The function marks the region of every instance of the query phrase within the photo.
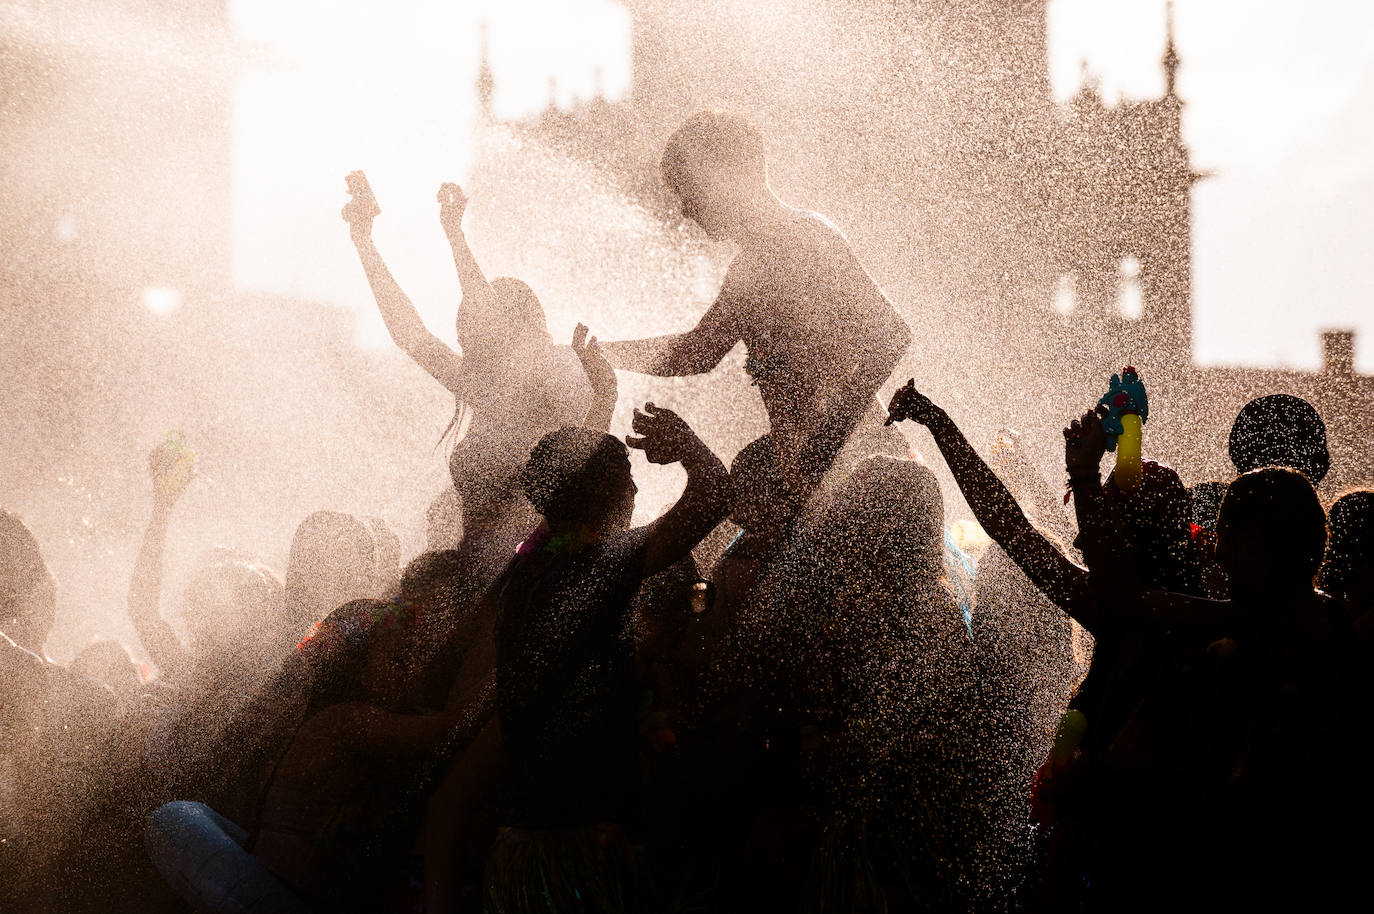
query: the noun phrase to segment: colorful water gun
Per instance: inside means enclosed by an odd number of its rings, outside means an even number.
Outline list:
[[[1117,486],[1123,491],[1131,491],[1139,485],[1143,477],[1142,458],[1142,428],[1148,417],[1148,401],[1145,389],[1134,367],[1127,365],[1119,375],[1112,375],[1108,392],[1100,398],[1098,405],[1107,407],[1109,411],[1102,421],[1108,451],[1118,452],[1114,476]]]
[[[185,433],[179,430],[168,431],[166,439],[154,449],[149,458],[149,472],[162,495],[171,496],[179,495],[189,483],[195,472],[195,452],[188,446]]]

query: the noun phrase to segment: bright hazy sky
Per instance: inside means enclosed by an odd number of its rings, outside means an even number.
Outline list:
[[[440,181],[467,177],[481,21],[488,23],[498,116],[518,117],[543,107],[553,77],[561,103],[592,94],[599,75],[607,96],[617,97],[629,87],[629,17],[614,0],[491,0],[367,3],[332,0],[230,0],[235,29],[258,53],[241,80],[236,109],[236,255],[238,280],[250,287],[322,298],[358,310],[361,340],[378,345],[386,340],[337,212],[344,199],[342,176],[352,168],[365,167],[387,213],[376,231],[395,271],[437,331],[451,332],[452,301],[446,283],[427,278],[452,269],[434,217],[433,191]],[[1360,370],[1374,373],[1374,161],[1374,3],[1347,0],[1177,0],[1175,34],[1182,61],[1179,91],[1187,103],[1184,131],[1197,167],[1217,173],[1194,192],[1195,345],[1201,362],[1316,367],[1321,327],[1354,326]],[[1099,78],[1105,97],[1155,97],[1163,90],[1159,60],[1164,44],[1164,0],[1051,0],[1049,25],[1052,82],[1060,98],[1077,90],[1082,62]]]

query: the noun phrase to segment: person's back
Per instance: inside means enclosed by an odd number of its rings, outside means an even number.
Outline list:
[[[1196,890],[1220,891],[1228,907],[1326,905],[1315,899],[1342,883],[1348,868],[1329,863],[1344,849],[1339,842],[1312,842],[1311,836],[1348,832],[1356,759],[1350,750],[1357,728],[1350,712],[1352,657],[1348,622],[1333,601],[1312,587],[1326,543],[1326,518],[1308,477],[1289,468],[1270,467],[1245,473],[1228,487],[1217,520],[1217,558],[1231,579],[1231,600],[1214,601],[1154,591],[1121,601],[1141,623],[1166,633],[1185,661],[1177,673],[1150,689],[1102,757],[1117,789],[1100,804],[1100,846],[1114,851],[1100,856],[1097,882],[1104,899],[1140,899],[1141,872],[1169,874],[1149,886],[1157,899],[1202,898]],[[1329,875],[1315,885],[1309,874],[1320,869]]]
[[[502,738],[507,754],[507,779],[514,825],[556,827],[617,820],[628,814],[631,795],[627,789],[635,780],[638,689],[635,679],[633,638],[628,628],[628,609],[643,579],[643,530],[625,532],[575,553],[546,553],[524,560],[496,587],[501,613],[497,636]]]
[[[689,477],[681,499],[647,527],[628,529],[636,490],[624,445],[609,435],[586,428],[565,428],[541,438],[520,477],[521,490],[546,521],[520,548],[492,592],[497,607],[496,660],[497,703],[505,761],[510,817],[488,859],[485,879],[488,909],[515,912],[542,910],[650,910],[644,870],[627,834],[638,782],[636,675],[632,632],[635,595],[644,579],[677,563],[722,519],[726,506],[726,470],[679,417],[649,404],[635,416],[631,427],[643,437],[625,439],[656,463],[682,463]]]
[[[713,305],[691,331],[657,338],[602,344],[615,368],[664,376],[681,376],[709,372],[740,341],[750,350],[746,368],[758,386],[769,418],[781,475],[799,504],[808,499],[857,427],[864,421],[881,441],[881,414],[873,397],[911,341],[910,329],[856,259],[842,235],[820,216],[794,209],[777,198],[769,185],[762,132],[743,116],[709,109],[691,116],[669,139],[660,164],[664,182],[681,200],[682,214],[696,222],[712,239],[735,241],[741,248]],[[905,453],[900,436],[891,436],[892,448],[868,448]]]
[[[813,425],[820,417],[814,414],[861,368],[866,356],[885,347],[895,315],[891,305],[859,263],[839,230],[817,213],[788,209],[759,234],[749,237],[727,273],[718,302],[733,331],[749,350],[746,365],[774,426]]]

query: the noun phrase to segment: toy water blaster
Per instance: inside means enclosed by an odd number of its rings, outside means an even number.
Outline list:
[[[189,483],[195,472],[195,453],[188,445],[185,433],[179,430],[169,431],[164,441],[154,449],[149,458],[149,472],[158,488],[165,495],[174,495],[181,492]]]
[[[1135,368],[1127,365],[1119,375],[1112,375],[1109,390],[1100,399],[1098,405],[1107,407],[1108,413],[1102,420],[1107,450],[1117,453],[1114,477],[1117,486],[1125,493],[1139,486],[1143,477],[1142,454],[1142,427],[1148,418],[1148,401],[1145,388]]]

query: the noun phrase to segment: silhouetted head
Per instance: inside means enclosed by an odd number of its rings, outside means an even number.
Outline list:
[[[1247,403],[1238,414],[1232,426],[1229,442],[1230,457],[1238,472],[1242,473],[1268,466],[1290,467],[1303,473],[1318,486],[1330,468],[1325,425],[1314,407],[1299,397],[1283,394],[1262,396]]]
[[[282,588],[271,574],[255,564],[239,559],[221,560],[219,551],[212,551],[202,558],[183,595],[183,614],[191,639],[196,663],[203,668],[223,663],[252,664],[276,654],[291,641],[281,631]]]
[[[729,238],[738,236],[741,226],[741,208],[768,191],[767,173],[762,132],[748,119],[733,112],[710,109],[693,114],[668,139],[659,168],[666,185],[681,201],[683,215],[698,223],[711,238]]]
[[[944,508],[935,474],[918,461],[875,455],[858,462],[843,481],[830,492],[816,522],[823,539],[835,545],[836,570],[859,575],[862,580],[892,591],[945,581]]]
[[[611,435],[580,427],[568,426],[547,434],[535,445],[519,478],[520,489],[553,530],[565,530],[584,527],[601,534],[628,527],[637,489],[632,477],[626,447],[619,439]]]
[[[489,387],[503,383],[512,375],[529,371],[541,355],[546,354],[552,344],[542,304],[530,286],[521,280],[509,277],[498,277],[490,283],[495,296],[486,309],[465,301],[459,310],[456,324],[457,338],[463,355],[462,376],[471,386]]]
[[[1117,513],[1137,572],[1146,588],[1197,594],[1202,593],[1200,557],[1191,536],[1192,506],[1190,495],[1173,468],[1146,459],[1142,464],[1142,481],[1129,492],[1124,492],[1116,485],[1114,471],[1103,486],[1104,498],[1109,508]]]
[[[765,535],[778,531],[795,517],[799,509],[788,489],[778,468],[771,435],[763,435],[739,451],[731,465],[730,474],[730,520],[751,534]]]
[[[308,516],[297,528],[291,544],[285,581],[287,622],[296,632],[303,632],[344,602],[372,595],[376,563],[374,538],[367,526],[351,515],[333,511],[317,511]]]
[[[1325,560],[1320,575],[1321,589],[1344,600],[1351,600],[1363,593],[1365,600],[1374,595],[1374,490],[1357,490],[1343,495],[1332,504],[1328,514],[1330,537]]]
[[[18,516],[0,508],[0,630],[21,646],[40,654],[54,623],[56,612],[56,586],[35,537]]]
[[[441,550],[422,553],[408,563],[401,578],[400,595],[403,602],[423,607],[437,602],[450,602],[453,594],[467,585],[464,554],[458,550]]]
[[[98,639],[91,642],[74,657],[68,667],[72,671],[110,688],[125,706],[131,704],[144,683],[141,671],[124,645],[112,639]]]
[[[1305,475],[1291,468],[1273,466],[1244,473],[1230,484],[1223,499],[1218,517],[1216,559],[1229,573],[1233,592],[1243,589],[1253,592],[1274,588],[1287,589],[1310,587],[1321,565],[1327,542],[1326,517],[1312,484]]]
[[[1196,484],[1189,491],[1192,503],[1192,523],[1208,531],[1215,531],[1220,504],[1227,487],[1226,483],[1218,481],[1209,481]]]

